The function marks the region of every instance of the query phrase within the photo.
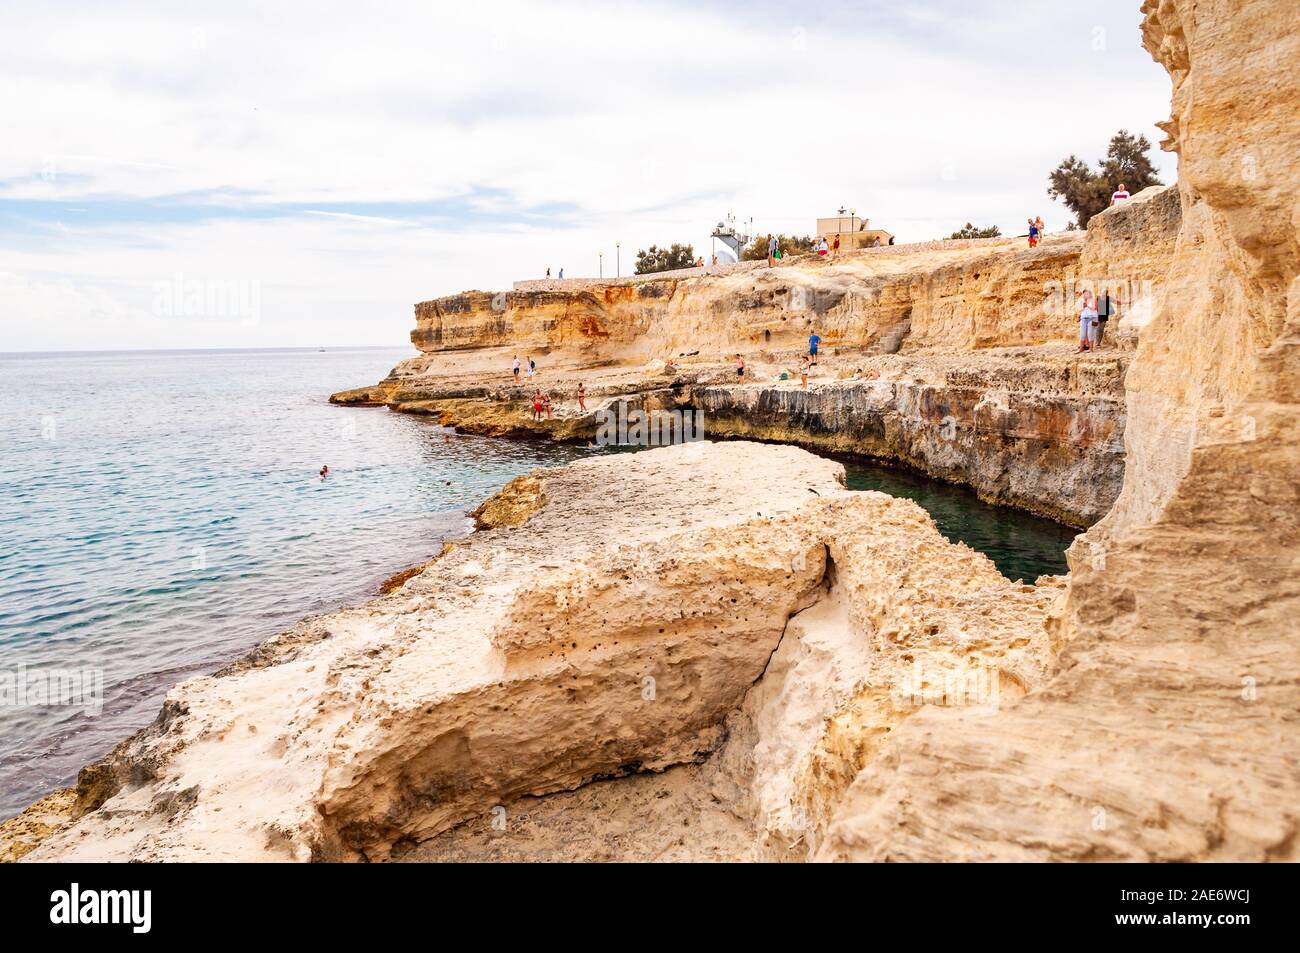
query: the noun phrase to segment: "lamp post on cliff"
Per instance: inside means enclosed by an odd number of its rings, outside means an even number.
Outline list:
[[[599,266],[599,277],[603,279],[603,252],[598,252]]]
[[[620,242],[616,242],[616,278],[621,276]]]
[[[838,224],[837,237],[842,243],[843,227],[843,216],[847,209],[841,205],[837,211],[839,217]]]

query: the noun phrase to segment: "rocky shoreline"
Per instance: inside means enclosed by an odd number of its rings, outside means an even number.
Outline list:
[[[467,430],[582,439],[589,420],[563,402],[556,420],[520,420],[525,386],[502,378],[513,353],[538,355],[550,390],[585,381],[592,401],[703,407],[723,431],[773,440],[838,441],[964,481],[986,495],[1097,520],[1070,548],[1070,576],[1011,584],[980,554],[946,541],[917,505],[878,493],[845,491],[841,466],[791,446],[707,441],[582,462],[516,479],[475,513],[477,529],[381,599],[304,622],[222,672],[176,686],[156,722],[83,772],[75,794],[49,797],[4,827],[29,860],[729,859],[734,860],[1263,861],[1300,859],[1300,651],[1300,259],[1295,76],[1300,62],[1288,5],[1145,0],[1143,42],[1174,82],[1166,148],[1180,154],[1180,178],[1031,251],[1009,242],[953,243],[731,274],[569,291],[474,292],[417,305],[416,356],[379,383],[333,399],[428,414]],[[1072,357],[1073,316],[1043,309],[1044,291],[1096,275],[1133,291],[1110,353]],[[828,358],[809,392],[775,378],[791,369],[811,327],[824,337]],[[736,385],[728,360],[745,353],[755,382]]]

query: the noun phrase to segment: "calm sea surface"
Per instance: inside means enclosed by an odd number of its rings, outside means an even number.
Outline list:
[[[8,687],[8,703],[0,704],[0,817],[8,816],[51,789],[71,782],[78,769],[154,718],[166,689],[185,678],[209,672],[301,618],[373,596],[380,580],[437,552],[442,541],[470,528],[464,512],[519,473],[588,456],[583,448],[445,435],[429,420],[376,409],[332,407],[325,400],[332,391],[377,380],[410,352],[405,348],[0,355],[0,697]],[[1062,554],[1074,531],[981,503],[968,491],[884,468],[850,464],[850,485],[912,497],[932,512],[944,534],[986,551],[1012,578],[1065,570]],[[54,669],[76,676],[93,671],[102,679],[102,709],[98,714],[67,705],[13,704],[13,688]],[[325,482],[316,475],[323,463],[334,472]]]
[[[380,379],[409,349],[357,349],[0,355],[0,678],[29,671],[98,669],[103,675],[103,709],[98,718],[74,707],[0,705],[0,818],[14,813],[154,717],[167,688],[186,677],[206,673],[304,616],[372,596],[382,578],[437,553],[442,540],[467,531],[466,510],[521,472],[587,455],[578,448],[461,437],[445,443],[443,429],[426,420],[378,409],[334,407],[325,400],[332,391]],[[326,482],[316,476],[323,463],[334,472]]]

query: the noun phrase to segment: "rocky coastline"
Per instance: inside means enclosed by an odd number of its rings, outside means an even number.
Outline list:
[[[477,529],[379,599],[303,622],[224,671],[175,686],[156,722],[83,771],[75,792],[57,792],[0,829],[7,857],[28,860],[341,860],[1295,861],[1300,858],[1300,661],[1295,620],[1300,614],[1300,128],[1294,120],[1300,57],[1288,4],[1145,0],[1143,41],[1174,85],[1165,148],[1180,155],[1179,179],[1031,251],[1006,240],[870,251],[843,260],[590,289],[463,294],[416,306],[415,356],[378,384],[334,395],[335,402],[427,414],[469,432],[586,440],[599,407],[700,408],[725,437],[582,462],[517,478],[474,513]],[[890,458],[971,486],[983,496],[1091,526],[1071,547],[1069,576],[1011,583],[981,554],[943,538],[919,506],[884,494],[844,490],[841,465],[779,441]],[[1122,282],[1130,296],[1107,353],[1072,355],[1073,314],[1051,297],[1092,279]],[[537,356],[559,414],[533,422],[507,369],[514,354]],[[787,378],[813,328],[829,353],[808,391]],[[753,380],[735,383],[733,355],[745,354]],[[589,413],[566,391],[583,380]]]

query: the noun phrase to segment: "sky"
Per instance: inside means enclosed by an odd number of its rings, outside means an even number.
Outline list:
[[[1060,230],[1071,215],[1045,194],[1048,172],[1070,153],[1095,162],[1120,127],[1161,140],[1154,123],[1168,116],[1170,81],[1140,46],[1138,0],[1063,4],[1056,0],[774,3],[422,2],[140,3],[0,0],[0,352],[152,348],[395,345],[407,344],[415,302],[470,289],[496,290],[564,268],[566,278],[597,275],[629,271],[638,248],[681,241],[708,255],[711,228],[729,212],[765,232],[808,233],[843,205],[907,242],[944,237],[968,221],[1017,234],[1031,214]],[[1163,182],[1175,180],[1175,157],[1152,150]]]

